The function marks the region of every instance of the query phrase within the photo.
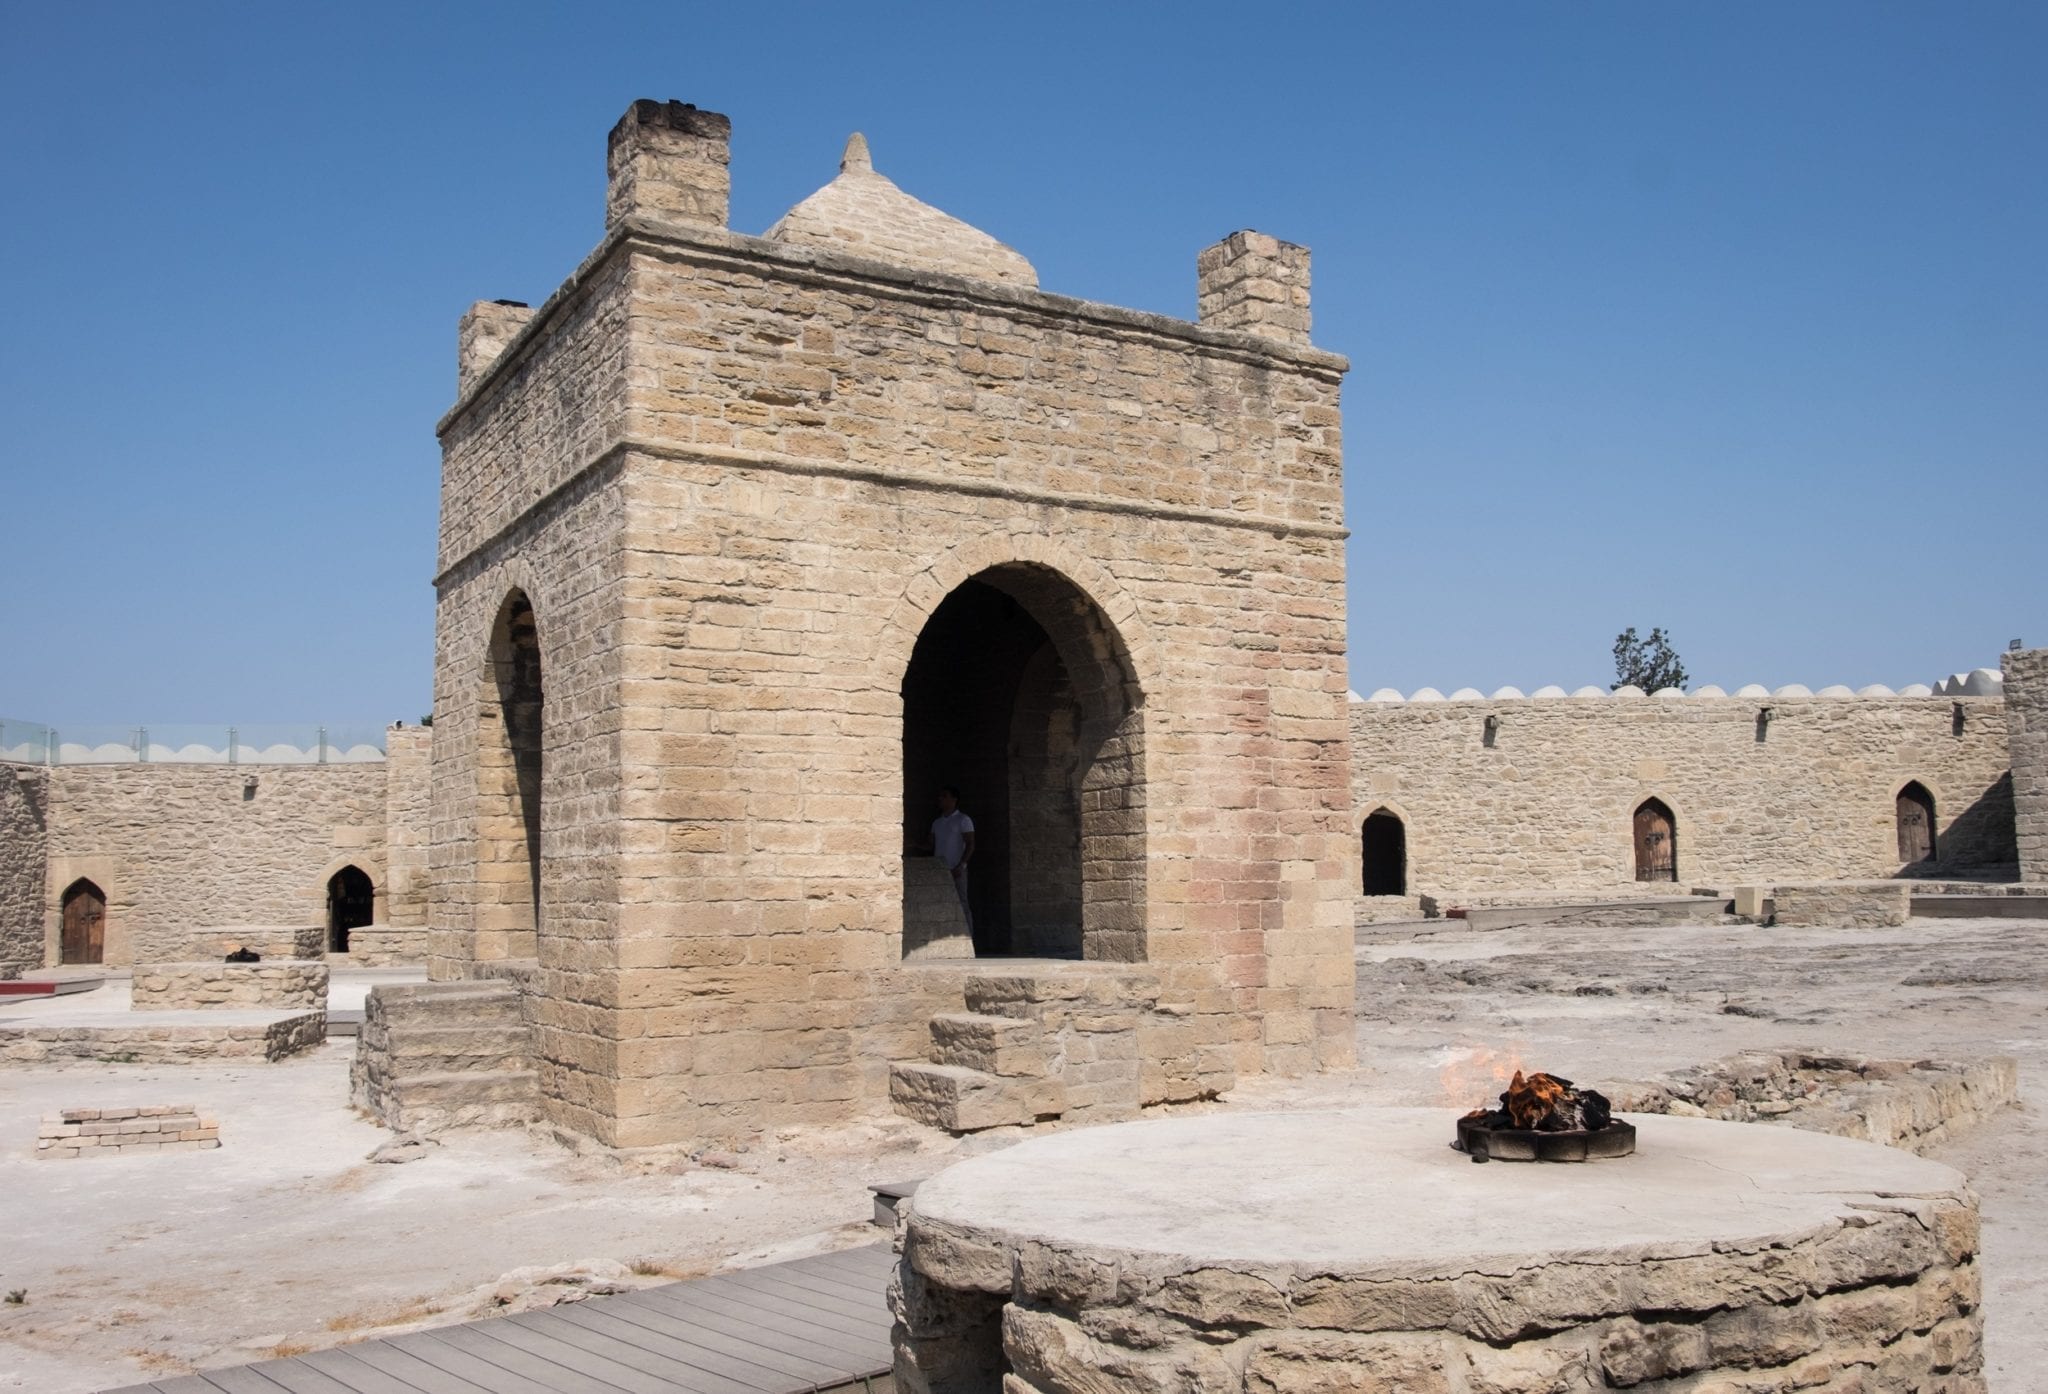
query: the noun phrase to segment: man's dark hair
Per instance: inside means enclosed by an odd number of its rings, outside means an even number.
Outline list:
[[[952,798],[957,802],[959,799],[959,791],[956,785],[944,784],[940,786],[939,792],[944,795]]]

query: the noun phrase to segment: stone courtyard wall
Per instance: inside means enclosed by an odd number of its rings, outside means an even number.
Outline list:
[[[913,645],[940,601],[990,567],[1084,599],[1044,624],[1072,623],[1070,654],[1135,699],[1118,736],[1131,780],[1089,797],[1129,875],[1089,882],[1086,912],[1114,928],[1097,943],[1150,964],[1187,1036],[1170,1049],[1225,1049],[1241,1073],[1300,1072],[1351,1060],[1350,888],[1357,878],[1346,745],[1339,385],[1345,361],[1306,345],[1306,252],[1261,238],[1235,238],[1207,299],[1240,311],[1230,330],[729,233],[718,215],[687,223],[616,207],[608,240],[483,370],[464,361],[465,396],[446,420],[433,794],[434,974],[462,977],[507,949],[479,927],[478,738],[492,619],[515,586],[533,601],[546,695],[535,1023],[552,1120],[621,1145],[669,1142],[723,1129],[830,1120],[886,1109],[889,1060],[918,1058],[948,975],[903,970],[904,684]],[[718,167],[703,188],[723,190],[723,118],[676,108]],[[1290,282],[1270,332],[1237,299],[1263,292],[1268,261]]]
[[[43,964],[43,899],[47,857],[46,830],[48,779],[43,768],[0,763],[0,980],[11,979]]]
[[[48,866],[42,894],[39,962],[58,963],[61,896],[76,879],[88,876],[106,895],[105,961],[112,965],[219,958],[223,926],[285,926],[255,946],[262,952],[306,953],[300,929],[325,922],[327,879],[344,864],[356,864],[384,889],[385,770],[380,762],[322,765],[106,764],[49,767]]]
[[[175,1010],[326,1009],[330,969],[325,962],[286,959],[256,963],[228,963],[217,961],[148,964],[137,967],[131,983],[132,1005],[135,1010]]]
[[[428,922],[432,728],[416,726],[396,726],[388,729],[385,769],[384,838],[385,876],[379,885],[382,908],[378,924],[394,929],[423,931]]]
[[[2018,855],[2022,881],[2048,882],[2048,649],[2033,649],[2004,654],[2005,698],[2012,773]]]
[[[1593,698],[1351,703],[1356,826],[1374,809],[1386,807],[1406,822],[1409,892],[1435,896],[1512,891],[1610,891],[1635,887],[1631,815],[1644,799],[1656,797],[1675,814],[1679,894],[1687,887],[1888,877],[1898,874],[1895,796],[1908,781],[1919,781],[1935,797],[1938,874],[2014,862],[2012,788],[2004,698],[1945,697]],[[1485,720],[1499,719],[1489,744]]]

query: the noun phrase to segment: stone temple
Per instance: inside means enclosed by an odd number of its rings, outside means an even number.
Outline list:
[[[542,307],[481,303],[462,322],[459,399],[444,419],[432,774],[430,971],[437,981],[511,977],[525,986],[545,1118],[615,1145],[653,1144],[900,1107],[941,1122],[1124,1117],[1151,1103],[1211,1095],[1247,1073],[1302,1073],[1352,1061],[1353,880],[1338,394],[1347,362],[1309,342],[1308,252],[1258,233],[1235,233],[1198,257],[1198,323],[1053,296],[1018,252],[899,190],[854,136],[835,178],[758,237],[727,228],[729,121],[686,104],[642,101],[610,133],[605,238]],[[977,826],[971,944],[952,922],[951,883],[904,850],[924,833],[939,785],[954,784]]]

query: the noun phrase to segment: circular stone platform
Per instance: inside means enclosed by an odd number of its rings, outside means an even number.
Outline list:
[[[1456,1113],[1439,1109],[1343,1112],[1215,1115],[1099,1127],[1040,1138],[949,1168],[916,1191],[894,1288],[898,1388],[1043,1394],[1185,1391],[1398,1391],[1409,1394],[1549,1394],[1639,1386],[1698,1394],[1863,1390],[1981,1392],[1976,1203],[1960,1172],[1896,1150],[1782,1127],[1639,1115],[1635,1157],[1579,1164],[1476,1164],[1450,1147]]]

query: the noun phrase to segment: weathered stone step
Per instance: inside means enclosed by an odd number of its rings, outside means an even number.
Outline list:
[[[518,1026],[524,1022],[519,989],[511,983],[494,981],[387,985],[372,989],[366,1009],[373,1018],[379,1017],[394,1027],[443,1027],[463,1025],[493,1025]]]
[[[390,1093],[403,1108],[435,1107],[532,1101],[537,1104],[539,1096],[538,1074],[529,1070],[422,1072],[393,1080],[389,1086]]]
[[[928,1023],[933,1042],[931,1060],[938,1064],[955,1066],[1003,1077],[1042,1078],[1048,1070],[1042,1028],[1034,1019],[963,1012],[936,1014]]]
[[[956,1132],[971,1131],[1006,1125],[1029,1125],[1064,1111],[1064,1090],[1058,1080],[1003,1078],[960,1066],[922,1062],[892,1064],[889,1090],[896,1111],[928,1125]]]
[[[523,1025],[465,1025],[450,1027],[409,1026],[402,1030],[388,1032],[384,1047],[393,1059],[405,1062],[404,1068],[410,1072],[418,1068],[414,1062],[417,1057],[441,1055],[472,1057],[501,1056],[526,1056],[532,1048],[531,1030]]]

